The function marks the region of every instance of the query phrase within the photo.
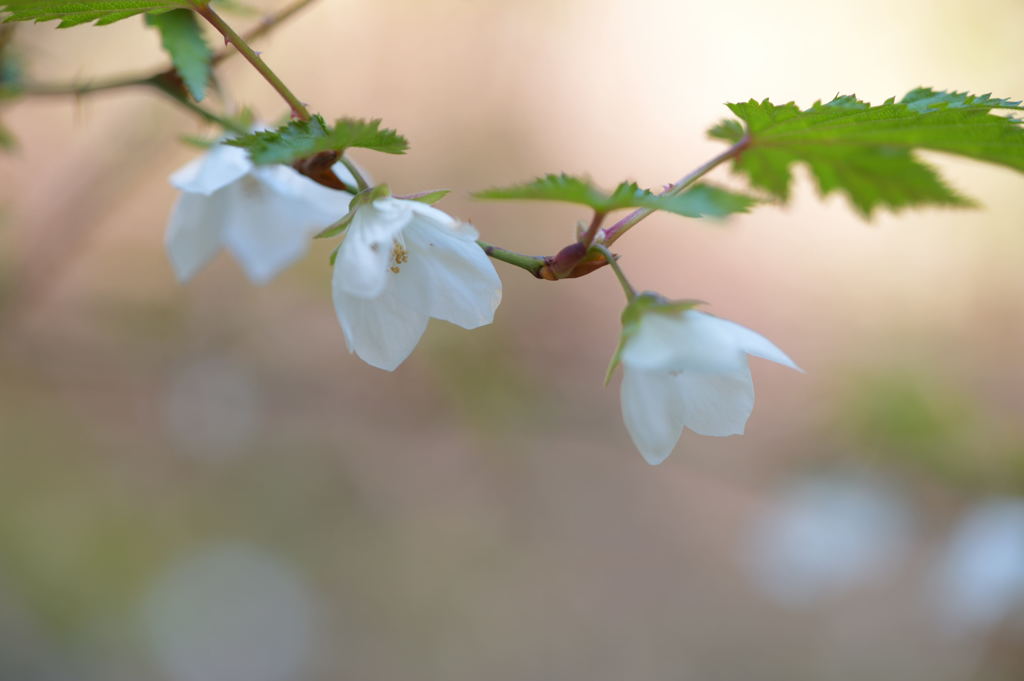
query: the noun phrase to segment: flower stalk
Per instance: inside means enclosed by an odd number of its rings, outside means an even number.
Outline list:
[[[536,278],[543,278],[541,272],[546,264],[546,259],[541,256],[534,256],[526,255],[507,250],[477,239],[477,243],[487,256],[521,268],[529,272]]]
[[[637,295],[635,290],[630,283],[618,263],[617,258],[607,247],[602,244],[593,244],[591,248],[601,253],[615,274],[621,286],[628,301],[635,299]]]

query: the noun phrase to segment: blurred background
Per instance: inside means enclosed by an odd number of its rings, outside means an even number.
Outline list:
[[[253,287],[225,254],[184,287],[176,283],[163,251],[163,231],[176,194],[165,178],[196,154],[179,136],[215,133],[150,91],[124,90],[79,98],[37,98],[5,103],[0,114],[20,146],[0,160],[0,675],[4,681],[572,680],[689,681],[1018,680],[1024,677],[1024,373],[1023,177],[1005,169],[929,154],[954,185],[983,204],[981,210],[927,210],[860,222],[839,196],[821,202],[801,170],[794,201],[717,224],[654,216],[617,245],[637,287],[711,301],[711,311],[766,334],[807,370],[806,376],[754,359],[758,403],[744,437],[706,438],[687,433],[667,463],[651,469],[634,449],[620,420],[617,384],[600,385],[618,333],[621,294],[610,272],[551,284],[497,262],[506,293],[494,325],[471,332],[434,321],[414,355],[391,375],[348,355],[330,303],[327,243],[265,287]],[[802,104],[848,92],[874,103],[921,85],[1024,98],[1019,35],[1024,13],[1020,0],[804,1],[706,3],[647,0],[322,0],[257,43],[266,60],[302,98],[327,116],[381,117],[413,142],[408,156],[355,155],[370,172],[400,192],[455,188],[440,207],[477,225],[486,240],[526,253],[552,253],[569,242],[579,211],[563,205],[490,204],[471,200],[467,192],[556,171],[588,173],[606,187],[629,177],[649,187],[674,180],[721,149],[703,131],[729,113],[722,103],[755,97]],[[106,28],[18,25],[12,43],[34,81],[67,83],[158,69],[165,63],[156,34],[134,18]],[[286,112],[269,87],[236,57],[220,67],[228,98],[271,121]],[[253,12],[226,15],[242,29],[285,2],[247,2]]]

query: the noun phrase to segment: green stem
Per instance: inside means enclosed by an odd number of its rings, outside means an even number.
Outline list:
[[[289,105],[295,118],[302,120],[308,120],[312,117],[305,105],[264,62],[257,52],[250,47],[244,38],[235,31],[206,3],[196,4],[195,11],[206,20],[232,44]]]
[[[342,153],[338,160],[352,175],[355,178],[359,191],[364,191],[369,188],[369,185],[355,164]]]
[[[268,15],[255,27],[244,34],[243,38],[247,43],[257,39],[274,29],[277,25],[286,20],[301,10],[318,0],[298,0],[289,6],[273,14]],[[219,52],[212,57],[211,64],[215,65],[232,55],[238,53],[234,50],[229,48]]]
[[[677,195],[712,170],[726,161],[738,156],[750,143],[749,132],[739,141],[723,152],[685,176],[662,192],[661,196],[672,196]],[[635,225],[656,211],[645,208],[634,211],[605,230],[603,242],[609,245],[613,243]]]
[[[483,241],[478,240],[477,243],[489,257],[521,268],[528,271],[536,277],[541,278],[540,272],[546,263],[544,258],[539,256],[532,256],[516,253],[493,245]]]
[[[637,295],[635,290],[629,282],[617,261],[617,259],[608,248],[601,244],[593,244],[592,248],[600,252],[605,258],[615,274],[623,290],[628,301],[632,301]]]

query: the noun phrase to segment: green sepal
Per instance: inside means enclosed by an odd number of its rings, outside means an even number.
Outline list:
[[[690,299],[671,301],[656,293],[650,292],[644,292],[636,296],[628,302],[621,315],[622,331],[616,348],[607,369],[604,381],[604,386],[608,384],[615,370],[621,362],[621,356],[626,343],[639,332],[642,319],[645,314],[661,314],[671,316],[676,316],[685,311],[706,303],[700,300]]]
[[[58,28],[66,28],[94,21],[98,25],[105,25],[143,13],[154,13],[189,7],[191,3],[180,0],[0,0],[0,11],[9,14],[3,21],[29,21],[40,22],[59,20]]]
[[[729,108],[746,124],[745,128],[735,121],[719,123],[708,132],[710,136],[738,144],[746,136],[746,144],[733,160],[733,169],[747,177],[751,184],[784,202],[789,199],[792,180],[791,165],[799,162],[808,165],[822,195],[837,191],[844,193],[859,213],[867,219],[879,208],[894,210],[921,205],[970,206],[975,204],[946,185],[938,173],[913,155],[915,149],[943,151],[1024,171],[1024,128],[1020,119],[990,113],[994,109],[1022,110],[1018,101],[917,87],[897,102],[894,97],[875,107],[852,96],[841,96],[801,111],[793,102],[778,106],[767,100],[728,104]]]
[[[341,244],[339,243],[332,251],[329,257],[329,265],[334,266],[336,261]]]
[[[515,200],[522,199],[559,201],[585,205],[600,214],[627,208],[647,208],[653,210],[662,210],[689,217],[721,217],[730,213],[747,211],[756,199],[705,185],[698,185],[676,195],[655,194],[649,190],[640,188],[635,182],[622,182],[610,194],[603,192],[586,179],[564,174],[548,174],[529,183],[502,188],[494,188],[474,193],[474,197],[482,199]]]
[[[211,66],[212,52],[205,40],[194,12],[182,8],[156,14],[147,14],[145,18],[146,24],[155,28],[159,31],[163,48],[168,54],[176,71],[192,96],[197,102],[202,100],[211,75]]]
[[[366,120],[349,118],[339,119],[330,127],[320,115],[314,115],[310,120],[292,121],[273,130],[258,132],[236,138],[225,143],[246,149],[252,161],[259,165],[279,163],[289,164],[296,160],[327,151],[342,153],[349,148],[363,148],[393,154],[404,154],[408,147],[408,141],[394,130],[380,128],[381,119]]]
[[[433,205],[445,197],[452,190],[435,190],[433,191],[421,192],[413,194],[397,197],[406,200],[411,200]]]
[[[356,194],[350,202],[348,212],[339,220],[314,236],[313,239],[329,238],[338,235],[347,229],[359,207],[366,205],[380,198],[391,196],[390,190],[387,184],[382,184],[367,189]]]
[[[330,238],[339,234],[346,230],[354,217],[354,210],[351,210],[340,219],[312,237],[316,239]]]

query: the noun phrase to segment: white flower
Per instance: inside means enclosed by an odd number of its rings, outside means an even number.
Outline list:
[[[489,259],[476,243],[477,233],[473,227],[421,202],[384,197],[357,207],[337,253],[332,284],[334,305],[350,351],[371,365],[393,371],[412,351],[424,332],[430,317],[448,321],[464,328],[471,329],[490,323],[501,298],[501,282]]]
[[[305,253],[311,237],[343,216],[352,197],[349,193],[328,188],[283,165],[255,166],[241,148],[221,144],[215,146],[204,156],[189,163],[171,176],[170,183],[183,192],[172,212],[165,241],[168,254],[178,279],[183,282],[189,279],[224,246],[234,254],[252,281],[263,284]],[[355,184],[354,179],[340,163],[333,168],[343,182]]]
[[[624,368],[621,395],[623,418],[633,441],[649,464],[658,465],[671,453],[685,427],[701,435],[722,436],[742,433],[754,403],[754,392],[746,355],[757,356],[799,370],[790,358],[764,337],[735,323],[670,303],[663,303],[655,296],[645,293],[630,304],[637,311],[625,329],[619,357]]]

